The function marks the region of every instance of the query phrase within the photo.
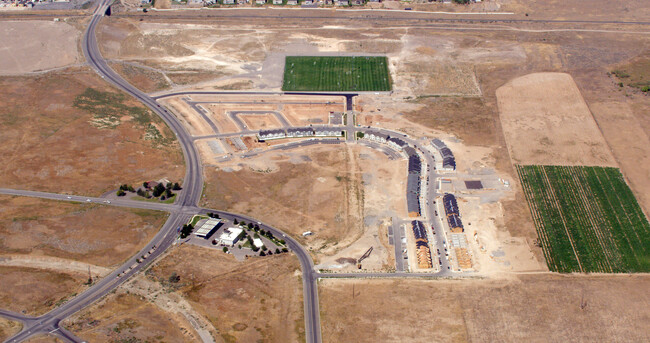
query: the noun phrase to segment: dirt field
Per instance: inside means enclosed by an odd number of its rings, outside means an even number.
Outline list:
[[[512,280],[493,281],[489,280],[436,281],[416,280],[326,280],[319,283],[323,340],[329,342],[357,341],[362,342],[387,342],[398,341],[421,342],[441,341],[450,342],[471,342],[482,341],[515,342],[530,341],[534,342],[565,341],[579,342],[614,341],[640,342],[649,339],[647,304],[650,300],[646,290],[649,286],[650,280],[647,276],[580,277],[568,276],[564,277],[540,274],[520,276]],[[417,329],[404,329],[413,327],[413,323],[417,323]]]
[[[117,294],[111,294],[106,298],[68,319],[63,323],[66,328],[82,339],[92,342],[108,341],[115,342],[138,342],[145,341],[149,342],[186,341],[192,340],[187,334],[188,329],[184,327],[179,327],[170,315],[139,296],[122,293]]]
[[[166,213],[142,210],[133,210],[97,205],[75,204],[22,197],[0,196],[0,203],[0,256],[53,257],[107,267],[121,263],[136,252],[143,245],[151,239],[162,225],[166,217]],[[32,262],[34,266],[48,267],[48,262],[53,265],[52,269],[58,269],[59,261],[55,259],[50,260],[46,259]],[[87,269],[79,274],[87,275]],[[101,272],[95,270],[93,274]]]
[[[18,322],[10,321],[6,319],[2,318],[0,318],[0,340],[4,341],[4,340],[20,331],[22,329],[22,325]]]
[[[262,218],[270,224],[297,236],[306,230],[316,233],[302,242],[318,251],[332,253],[336,250],[346,246],[357,238],[363,230],[363,192],[358,158],[353,151],[343,146],[313,146],[284,153],[268,153],[242,164],[206,170],[206,188],[203,206],[211,208],[227,209],[234,212],[247,214],[257,218]],[[309,178],[301,177],[310,174]]]
[[[24,311],[28,315],[40,315],[52,309],[73,294],[78,293],[87,287],[82,284],[88,280],[87,275],[80,275],[57,273],[38,269],[15,267],[0,267],[0,274],[3,276],[0,279],[0,308],[18,312]]]
[[[617,166],[609,148],[578,89],[570,75],[558,73],[535,73],[512,80],[496,91],[498,101],[501,121],[511,157],[514,163],[526,165],[536,164],[557,165],[584,165]]]
[[[92,195],[99,195],[124,183],[134,183],[166,177],[171,180],[179,180],[184,173],[183,160],[177,143],[171,140],[173,136],[165,126],[161,126],[161,139],[148,139],[143,129],[124,113],[122,118],[118,118],[119,125],[112,129],[99,127],[102,122],[86,111],[73,106],[76,97],[90,87],[101,91],[110,90],[99,77],[85,69],[70,69],[66,71],[31,77],[2,77],[0,81],[4,93],[0,101],[0,155],[0,172],[4,177],[4,187]],[[137,107],[138,103],[126,96],[124,104]]]
[[[252,130],[266,130],[278,128],[282,127],[281,123],[276,119],[274,115],[270,113],[265,114],[257,115],[250,114],[240,115],[240,117],[246,125],[246,126]]]
[[[58,22],[50,21],[31,21],[0,21],[0,60],[4,62],[0,66],[0,75],[14,75],[62,67],[83,61],[83,57],[78,54],[77,43],[82,33],[73,26],[62,21]],[[36,35],[40,39],[33,39]]]
[[[153,279],[163,283],[167,289],[174,290],[190,302],[194,309],[210,322],[216,330],[217,342],[252,342],[256,341],[281,342],[295,342],[304,340],[304,320],[302,315],[303,303],[298,260],[290,254],[277,255],[260,258],[253,258],[243,262],[237,262],[232,255],[225,255],[222,251],[192,246],[183,246],[175,249],[168,255],[157,263],[147,274]],[[175,283],[170,283],[169,278],[173,273],[181,278]]]
[[[356,262],[370,247],[374,248],[371,253],[362,263],[362,270],[394,270],[394,247],[388,244],[388,227],[394,218],[403,218],[407,216],[404,195],[406,191],[404,182],[407,172],[407,160],[390,160],[381,152],[354,145],[353,150],[362,175],[363,191],[363,209],[364,221],[363,230],[357,239],[347,247],[330,256],[324,257],[316,269],[320,268],[332,270],[357,270]]]

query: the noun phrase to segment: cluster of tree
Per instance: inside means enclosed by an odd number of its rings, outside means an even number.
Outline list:
[[[192,232],[194,228],[192,224],[187,224],[183,226],[181,230],[180,237],[183,239],[189,236]]]
[[[135,192],[135,190],[131,185],[123,184],[122,186],[121,184],[117,192],[117,196],[125,196],[127,191],[130,192]]]
[[[207,213],[208,217],[213,218],[220,219],[220,216],[218,214],[212,213],[208,213],[208,215]]]

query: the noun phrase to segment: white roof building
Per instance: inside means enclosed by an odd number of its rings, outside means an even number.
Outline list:
[[[253,241],[253,245],[254,243],[255,247],[260,248],[263,246],[264,246],[264,244],[260,238],[254,238]]]
[[[220,219],[210,218],[204,223],[199,227],[199,229],[194,232],[195,235],[200,237],[207,238],[221,221]]]
[[[228,246],[233,246],[239,239],[243,232],[243,229],[234,227],[230,227],[232,228],[225,229],[220,238],[220,244]]]

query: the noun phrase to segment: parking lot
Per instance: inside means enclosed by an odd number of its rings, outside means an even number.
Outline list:
[[[203,237],[196,234],[201,226],[208,220],[207,217],[198,221],[192,234],[182,241],[182,245],[186,243],[220,250],[228,249],[225,253],[232,254],[238,260],[242,261],[249,257],[265,256],[285,252],[286,246],[282,243],[281,238],[271,238],[258,229],[257,232],[254,223],[251,224],[238,222],[237,224],[230,220],[222,219],[208,235]],[[226,230],[239,229],[243,230],[240,236],[232,245],[224,243],[221,239],[226,231]],[[254,242],[252,245],[248,238],[249,236]]]

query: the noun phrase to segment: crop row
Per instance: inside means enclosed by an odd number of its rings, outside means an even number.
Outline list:
[[[561,272],[581,271],[586,272],[650,272],[650,262],[648,250],[650,242],[650,225],[618,169],[597,167],[537,166],[516,166],[537,229],[540,242],[550,270]]]

